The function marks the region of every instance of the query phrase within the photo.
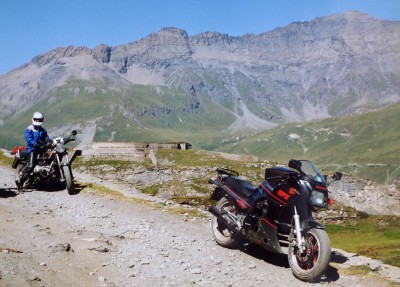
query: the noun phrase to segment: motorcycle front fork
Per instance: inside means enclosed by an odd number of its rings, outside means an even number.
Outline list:
[[[304,238],[301,233],[301,229],[300,218],[297,212],[296,206],[294,206],[294,216],[293,216],[295,228],[296,241],[295,244],[299,249],[301,253],[303,253],[305,249],[305,242]]]
[[[57,154],[56,157],[58,166],[60,170],[59,169],[60,173],[61,181],[63,182],[65,179],[64,174],[62,170],[62,157],[60,160],[60,155]],[[64,155],[66,156],[67,162],[69,162],[68,155],[69,154]],[[52,165],[54,163],[53,161]]]

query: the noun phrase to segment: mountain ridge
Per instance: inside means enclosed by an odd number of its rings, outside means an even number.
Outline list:
[[[44,110],[52,129],[60,126],[51,122],[62,119],[65,126],[75,126],[79,118],[81,129],[87,123],[91,128],[96,127],[93,140],[129,140],[136,137],[145,138],[146,130],[153,134],[150,138],[170,139],[175,136],[192,142],[191,138],[200,146],[209,146],[218,136],[209,135],[213,124],[216,134],[223,132],[228,134],[256,132],[286,123],[360,114],[400,102],[400,64],[397,56],[400,52],[400,22],[380,20],[359,12],[351,11],[302,22],[297,22],[259,34],[247,34],[240,36],[231,36],[217,32],[205,32],[189,36],[185,30],[171,27],[164,28],[143,38],[124,45],[112,46],[101,44],[94,48],[69,46],[57,48],[33,58],[29,63],[0,76],[0,133],[10,132],[9,125],[15,130],[22,129],[31,116],[25,114],[35,110]],[[16,135],[11,135],[8,140],[16,142]]]

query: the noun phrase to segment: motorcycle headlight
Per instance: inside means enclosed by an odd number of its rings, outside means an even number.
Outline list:
[[[66,148],[65,144],[61,143],[58,143],[56,146],[56,152],[59,153],[64,153],[66,149]]]
[[[326,207],[326,203],[327,203],[325,194],[321,192],[314,190],[311,193],[310,202],[311,200],[311,205],[319,207]]]

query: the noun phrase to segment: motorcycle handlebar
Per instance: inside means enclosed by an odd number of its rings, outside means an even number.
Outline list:
[[[65,144],[69,142],[75,141],[75,138],[67,137],[68,138],[64,138],[63,140]]]
[[[67,144],[65,143],[71,142],[76,140],[74,136],[78,133],[76,132],[78,131],[74,130],[70,133],[72,134],[66,138],[64,138],[64,143]]]

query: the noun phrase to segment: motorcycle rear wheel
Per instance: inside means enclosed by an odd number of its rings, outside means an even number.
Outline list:
[[[212,226],[212,230],[213,236],[216,242],[223,247],[232,248],[236,247],[240,244],[240,240],[231,232],[227,228],[225,224],[220,220],[213,215],[211,224]],[[236,214],[236,210],[235,206],[230,203],[224,196],[218,202],[216,206],[221,210],[225,210],[231,213]]]
[[[63,173],[66,184],[66,189],[67,187],[68,194],[72,195],[75,194],[75,190],[74,183],[73,183],[71,171],[69,166],[65,165],[63,166],[62,167]]]
[[[303,281],[309,282],[313,282],[323,274],[328,266],[330,261],[331,251],[331,247],[329,238],[325,230],[321,229],[310,229],[304,237],[306,244],[306,250],[302,254],[296,246],[289,245],[288,256],[289,264],[295,277]]]
[[[15,169],[14,170],[14,177],[15,183],[20,182],[20,180],[22,176],[24,169],[26,166],[19,163]],[[20,188],[23,190],[31,187],[31,181],[29,177]]]
[[[20,181],[21,177],[22,177],[23,170],[23,166],[20,164],[18,164],[14,170],[14,178],[15,182]]]

